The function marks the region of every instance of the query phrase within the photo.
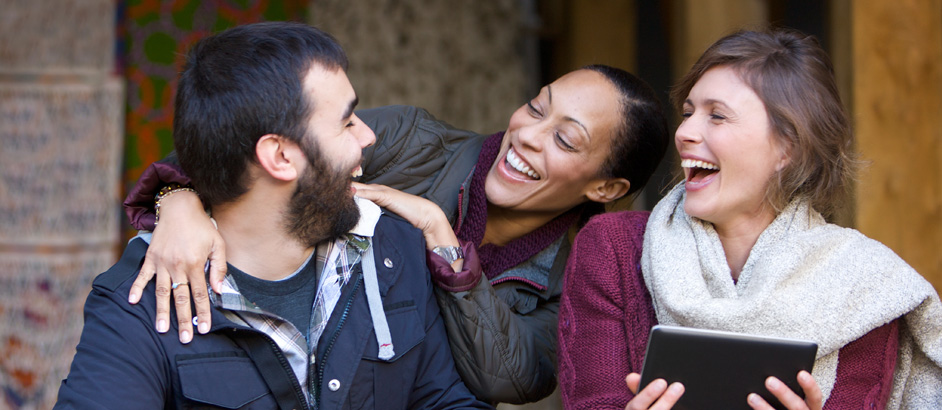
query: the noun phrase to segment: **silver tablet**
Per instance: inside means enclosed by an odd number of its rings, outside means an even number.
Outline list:
[[[807,341],[671,326],[657,325],[651,331],[641,375],[641,389],[655,379],[664,378],[668,383],[682,382],[686,390],[673,409],[750,409],[747,403],[748,393],[757,393],[777,409],[785,409],[763,385],[768,376],[775,376],[803,398],[803,392],[797,382],[797,375],[801,369],[811,372],[817,350],[817,343]]]

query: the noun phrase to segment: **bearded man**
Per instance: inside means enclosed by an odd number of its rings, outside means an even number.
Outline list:
[[[161,333],[155,328],[156,300],[128,305],[129,290],[141,267],[148,245],[146,235],[132,239],[118,264],[96,278],[85,306],[85,325],[69,375],[61,384],[56,408],[168,409],[172,408],[349,409],[490,408],[473,397],[457,375],[429,278],[421,232],[353,194],[352,177],[360,172],[361,150],[375,141],[374,133],[353,113],[358,99],[345,73],[347,61],[342,49],[328,34],[304,24],[275,22],[240,26],[199,41],[189,53],[177,89],[174,124],[175,147],[180,162],[216,222],[227,247],[228,274],[218,294],[210,291],[212,327],[180,344],[175,333]],[[191,187],[172,187],[160,193],[158,201]],[[173,292],[189,292],[188,283],[172,283]],[[143,292],[145,299],[155,297],[153,280]]]

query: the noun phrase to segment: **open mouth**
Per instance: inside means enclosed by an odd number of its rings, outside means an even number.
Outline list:
[[[700,160],[690,159],[684,159],[680,162],[682,168],[688,169],[687,178],[687,182],[695,183],[701,183],[706,179],[719,171],[719,167],[715,164]]]
[[[540,180],[541,177],[538,173],[531,169],[529,165],[517,156],[517,155],[512,146],[508,151],[505,162],[510,168],[535,180]]]

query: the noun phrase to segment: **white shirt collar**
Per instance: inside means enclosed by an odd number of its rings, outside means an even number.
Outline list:
[[[359,208],[360,216],[358,223],[349,233],[364,237],[372,237],[374,234],[375,227],[382,213],[381,207],[369,200],[355,196],[353,197]]]

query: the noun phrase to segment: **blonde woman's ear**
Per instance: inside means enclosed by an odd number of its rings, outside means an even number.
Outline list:
[[[785,168],[789,164],[790,160],[790,152],[789,147],[780,147],[781,155],[777,165],[776,166],[776,172],[778,172]]]

